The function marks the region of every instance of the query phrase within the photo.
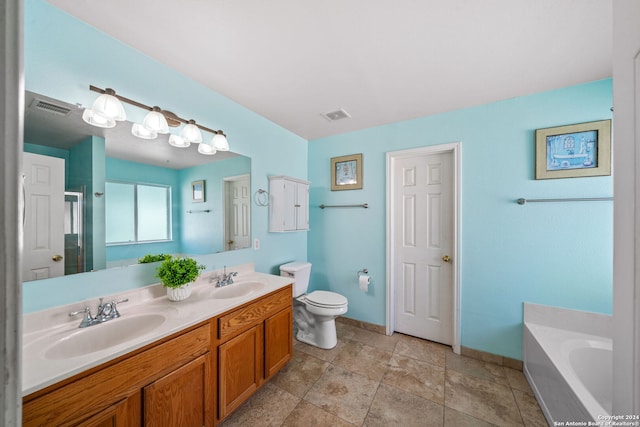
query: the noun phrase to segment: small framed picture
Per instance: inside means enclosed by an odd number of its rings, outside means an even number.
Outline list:
[[[535,179],[546,179],[576,177],[602,176],[611,175],[611,120],[598,121],[536,130],[536,156]]]
[[[205,181],[203,180],[197,180],[199,181],[194,181],[191,183],[192,189],[192,202],[205,202]]]
[[[362,153],[331,158],[331,191],[362,189],[363,187],[363,170]]]

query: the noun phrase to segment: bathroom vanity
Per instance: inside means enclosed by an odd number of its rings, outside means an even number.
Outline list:
[[[155,298],[142,297],[135,306],[118,308],[123,316],[107,323],[75,331],[79,318],[70,325],[63,325],[26,334],[24,346],[23,426],[58,425],[99,426],[176,425],[215,426],[241,404],[291,359],[293,350],[292,313],[292,286],[286,278],[251,272],[239,275],[236,283],[220,289],[206,283],[196,286],[190,299],[179,303],[171,303],[156,290],[146,291],[157,294]],[[74,334],[101,334],[101,329],[130,317],[142,324],[159,315],[164,316],[164,322],[144,335],[111,347],[77,355],[76,349],[59,343],[74,339]],[[45,318],[28,321],[46,323]],[[108,341],[110,332],[104,329]]]

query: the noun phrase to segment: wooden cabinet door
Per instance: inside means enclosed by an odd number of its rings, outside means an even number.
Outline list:
[[[210,355],[207,353],[186,364],[147,386],[143,388],[144,408],[144,426],[190,427],[213,426],[212,408],[209,395],[211,386],[210,367]]]
[[[141,413],[141,403],[140,392],[132,396],[122,400],[112,405],[89,418],[75,425],[77,427],[134,427],[140,425]]]
[[[265,378],[267,379],[276,373],[291,359],[293,352],[293,331],[292,306],[266,319],[264,327],[265,345]]]
[[[222,420],[257,390],[262,380],[263,355],[262,346],[262,324],[255,326],[218,347],[219,393],[219,416]]]

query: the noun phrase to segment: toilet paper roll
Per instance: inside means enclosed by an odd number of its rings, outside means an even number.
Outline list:
[[[370,283],[371,278],[367,275],[360,275],[359,278],[359,287],[361,291],[366,292],[368,291],[368,287]]]

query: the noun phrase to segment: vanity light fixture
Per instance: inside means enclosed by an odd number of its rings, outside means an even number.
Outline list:
[[[187,120],[182,118],[169,111],[163,110],[157,106],[151,107],[125,97],[116,94],[113,89],[103,89],[90,85],[90,90],[101,94],[94,103],[91,109],[86,109],[83,114],[84,121],[92,125],[106,128],[115,126],[117,121],[125,120],[126,116],[121,101],[150,112],[145,117],[142,124],[134,123],[131,130],[134,136],[144,139],[155,139],[157,135],[170,133],[169,127],[178,127],[181,123],[186,125],[179,135],[170,134],[168,143],[174,147],[183,148],[189,147],[193,143],[199,144],[198,152],[205,155],[212,155],[219,151],[229,151],[229,145],[223,130],[214,130],[198,124],[193,119]],[[209,142],[203,142],[202,130],[209,132],[214,135]]]
[[[200,130],[197,126],[195,120],[189,120],[183,129],[180,136],[185,140],[191,143],[201,143],[203,140],[202,134]]]
[[[91,109],[86,109],[83,113],[82,117],[84,121],[94,126],[106,128],[111,128],[115,126],[117,121],[121,121],[126,120],[126,113],[122,104],[113,89],[107,87],[103,92],[94,102]]]
[[[200,154],[207,155],[215,155],[217,151],[211,142],[207,143],[203,142],[198,145],[198,151]]]
[[[221,131],[213,131],[215,132],[213,137],[211,141],[211,144],[215,150],[220,151],[229,151],[229,145],[225,134]]]
[[[161,107],[154,106],[150,112],[146,115],[143,121],[142,126],[148,130],[157,132],[159,134],[169,134],[169,126],[167,121],[160,108]]]

